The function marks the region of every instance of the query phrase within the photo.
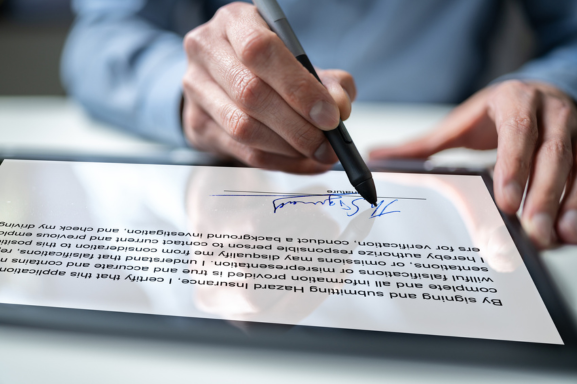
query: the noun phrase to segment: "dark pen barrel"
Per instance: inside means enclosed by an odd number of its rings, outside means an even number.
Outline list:
[[[330,131],[324,131],[324,133],[340,161],[351,183],[361,194],[366,199],[372,204],[376,204],[376,192],[372,178],[372,174],[366,165],[341,119],[337,128]],[[295,57],[318,81],[322,83],[307,55],[303,54]],[[367,181],[363,186],[364,191],[359,191],[359,185]]]
[[[329,142],[333,148],[343,167],[347,175],[350,182],[360,195],[370,203],[376,205],[377,201],[376,189],[372,177],[371,173],[359,153],[342,121],[340,121],[338,127],[333,130],[324,132]],[[281,8],[275,0],[253,0],[263,18],[269,26],[279,37],[295,57],[318,81],[322,83],[312,64],[306,55],[300,43]]]
[[[314,67],[306,54],[304,54],[294,57],[313,75],[318,81],[322,83],[322,82],[318,76]]]
[[[352,185],[355,186],[366,180],[372,178],[371,173],[365,163],[352,140],[348,136],[346,129],[341,121],[336,129],[329,131],[325,131],[324,133],[341,162]]]
[[[340,121],[338,127],[330,131],[323,131],[326,136],[342,164],[349,179],[353,186],[372,177],[371,173],[359,153],[342,121]],[[306,55],[300,55],[295,58],[320,82],[321,82],[312,64]]]

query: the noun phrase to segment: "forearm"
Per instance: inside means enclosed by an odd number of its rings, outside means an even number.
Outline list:
[[[185,71],[186,61],[182,45],[182,38],[176,34],[159,28],[140,17],[137,12],[126,12],[108,13],[86,12],[81,13],[69,37],[62,60],[62,79],[69,93],[84,106],[89,113],[95,117],[147,137],[174,145],[185,145],[180,122],[180,103],[182,91],[182,78]]]

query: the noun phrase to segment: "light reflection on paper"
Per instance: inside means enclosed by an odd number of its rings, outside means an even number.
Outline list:
[[[300,176],[242,168],[226,168],[22,161],[6,160],[0,167],[0,222],[34,224],[32,245],[0,245],[0,302],[223,319],[238,322],[262,322],[552,343],[562,342],[480,176],[398,174],[374,173],[380,202],[377,208],[349,193],[351,188],[343,172],[332,172],[315,176]],[[23,266],[22,260],[50,261],[61,265],[31,265],[39,271],[51,268],[64,275],[36,275],[10,271]],[[2,258],[2,247],[10,251],[10,258]],[[92,230],[62,230],[60,226]],[[0,238],[10,240],[14,237],[0,233]],[[39,228],[43,225],[55,225],[54,229]]]
[[[275,200],[279,199],[278,194],[265,193],[261,195],[244,191],[234,194],[230,192],[214,195],[222,185],[221,179],[215,178],[211,168],[200,168],[192,172],[187,193],[187,209],[191,232],[234,234],[260,234],[264,236],[278,237],[278,233],[289,234],[293,239],[307,238],[309,228],[294,220],[288,221],[275,215],[279,210],[279,204],[275,205]],[[198,285],[194,296],[196,305],[203,311],[225,318],[248,321],[253,320],[280,323],[297,324],[312,312],[326,299],[329,295],[315,295],[305,299],[291,291],[277,290],[263,294],[259,291],[240,289],[233,290],[216,286]],[[327,203],[323,208],[315,210],[314,215],[315,236],[324,239],[338,239],[339,244],[345,241],[363,240],[369,233],[375,221],[368,219],[373,211],[368,206],[361,210],[342,228],[332,215],[336,213],[347,217],[347,211],[342,212],[341,205],[331,206]],[[258,186],[260,191],[274,191],[278,186],[264,173],[256,173],[248,169],[242,169],[226,178],[228,185],[241,187],[245,185]],[[246,212],[266,210],[273,213],[248,220],[245,215],[228,215],[226,220],[207,220],[204,215],[197,214],[209,202],[218,199],[217,208],[213,208],[215,216],[218,211],[230,212],[240,207]],[[325,265],[315,262],[314,258],[290,253],[273,263],[285,267],[292,263],[293,259],[305,257],[314,261],[306,263],[307,269],[316,268],[321,271],[327,269]],[[227,282],[247,283],[246,279],[239,277],[260,272],[241,267],[237,267],[225,272],[236,274],[231,277],[226,276],[222,279]],[[224,248],[213,248],[215,254],[223,253],[228,256],[246,251],[229,247],[239,241],[220,238]],[[317,184],[298,192],[289,201],[306,200],[300,197],[307,193],[327,190],[328,186]],[[207,263],[209,275],[222,269],[213,265],[214,256],[199,256]],[[338,280],[339,273],[324,271],[322,277],[332,280]],[[289,286],[295,283],[284,280],[273,281],[269,282],[275,285]],[[326,287],[334,289],[343,286],[337,282],[331,282]],[[257,250],[258,254],[278,254],[273,250]],[[307,202],[327,200],[324,196],[306,199]],[[302,276],[313,276],[319,274],[305,270]],[[320,207],[314,204],[304,209],[314,209]],[[244,260],[225,258],[231,262]],[[282,275],[287,273],[271,273],[271,275]],[[344,259],[349,259],[348,255],[343,255]]]

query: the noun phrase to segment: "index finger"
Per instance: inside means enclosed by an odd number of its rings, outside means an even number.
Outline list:
[[[247,14],[233,22],[226,25],[226,36],[240,61],[257,76],[269,85],[296,111],[303,117],[318,128],[325,130],[333,130],[339,123],[339,109],[327,90],[312,74],[307,71],[291,53],[278,36],[272,32],[255,7],[247,8]]]
[[[494,120],[498,135],[497,161],[494,173],[496,199],[500,208],[507,213],[511,214],[517,211],[521,202],[524,188],[527,182],[538,137],[537,118],[536,113],[538,99],[536,93],[523,83],[517,82],[511,82],[499,86],[496,90],[494,98],[489,102],[489,108]]]

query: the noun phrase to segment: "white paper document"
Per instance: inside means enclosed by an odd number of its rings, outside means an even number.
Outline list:
[[[562,344],[562,340],[481,177],[477,176],[373,173],[379,198],[377,206],[372,206],[353,191],[344,172],[333,171],[321,175],[301,176],[244,168],[199,167],[6,160],[0,165],[0,302],[5,303],[284,324]]]

